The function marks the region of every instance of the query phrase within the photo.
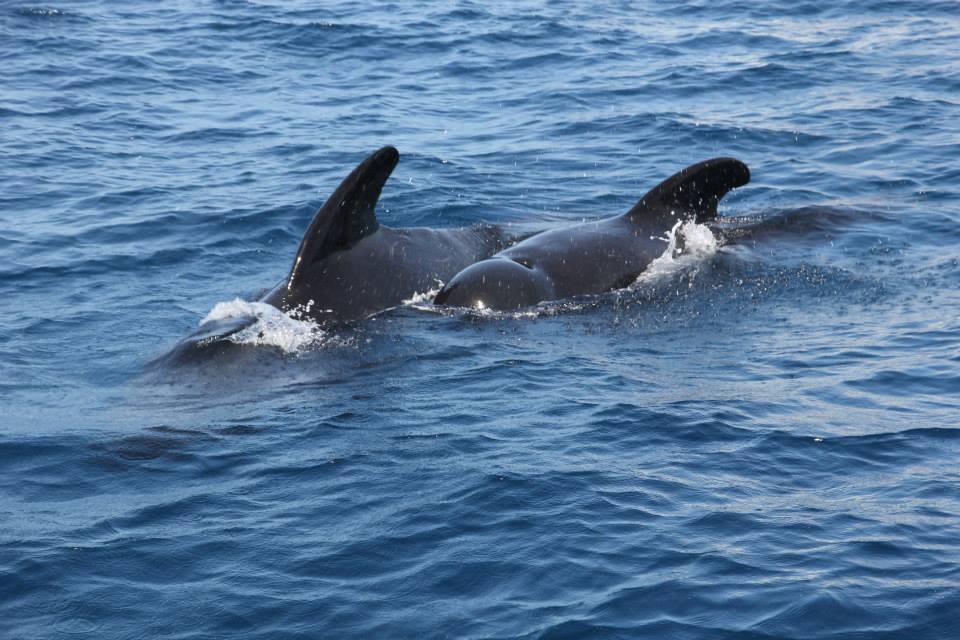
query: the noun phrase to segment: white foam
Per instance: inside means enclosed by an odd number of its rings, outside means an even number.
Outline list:
[[[240,344],[270,346],[277,347],[287,353],[295,353],[303,349],[322,344],[328,336],[318,324],[303,315],[303,310],[292,310],[289,314],[267,303],[245,301],[238,298],[231,301],[217,303],[201,322],[200,326],[210,322],[246,317],[253,318],[254,322],[249,326],[238,332],[229,336],[230,341]]]
[[[431,304],[433,300],[442,288],[444,284],[441,280],[436,280],[436,286],[423,292],[416,293],[408,299],[402,300],[403,305],[416,307],[418,308],[424,305]]]
[[[519,311],[494,310],[480,305],[466,309],[471,316],[485,318],[532,319],[540,317],[543,315],[555,315],[551,308],[545,303],[541,303],[531,309]]]
[[[720,247],[720,242],[707,226],[691,221],[678,221],[663,239],[668,243],[663,253],[651,262],[647,269],[636,279],[635,284],[650,284],[672,276],[676,273],[694,268],[700,263],[716,254]]]

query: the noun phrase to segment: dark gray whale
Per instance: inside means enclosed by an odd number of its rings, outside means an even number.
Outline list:
[[[489,225],[458,229],[390,228],[380,225],[375,217],[375,207],[383,187],[399,160],[399,153],[393,146],[387,146],[370,155],[344,180],[315,215],[301,242],[288,276],[260,300],[286,311],[293,311],[321,322],[357,320],[398,305],[415,294],[427,291],[472,263],[490,256],[504,246],[504,236],[499,228]]]
[[[343,181],[316,213],[301,242],[288,275],[259,300],[298,317],[310,319],[326,325],[362,319],[396,306],[418,293],[429,291],[469,265],[489,257],[506,245],[505,233],[491,224],[458,229],[390,228],[380,225],[375,214],[375,207],[383,187],[399,160],[399,153],[393,146],[386,146],[367,157]],[[163,360],[188,358],[203,348],[227,344],[226,338],[252,325],[258,319],[244,316],[204,323],[192,334],[180,342]]]
[[[609,291],[630,285],[667,246],[665,236],[677,222],[688,220],[702,222],[716,217],[718,201],[730,190],[748,183],[751,175],[745,164],[733,158],[716,158],[693,165],[677,173],[651,190],[625,215],[536,234],[487,259],[471,265],[453,277],[435,297],[434,304],[502,310],[515,310],[545,301]]]

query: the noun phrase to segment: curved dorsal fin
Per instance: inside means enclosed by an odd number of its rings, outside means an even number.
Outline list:
[[[287,288],[293,285],[303,269],[315,262],[333,253],[350,247],[363,238],[375,232],[379,226],[375,213],[375,207],[383,187],[399,160],[399,152],[393,146],[385,146],[368,157],[350,173],[316,213],[301,242],[287,280]]]
[[[715,217],[719,200],[732,189],[747,184],[751,178],[748,167],[742,162],[733,158],[725,158],[721,157],[708,160],[689,166],[664,181],[649,191],[625,216],[632,220],[638,221],[649,215],[673,214],[678,217],[693,217],[698,222]]]

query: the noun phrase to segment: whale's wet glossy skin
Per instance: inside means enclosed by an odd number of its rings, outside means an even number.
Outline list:
[[[632,210],[622,216],[544,232],[533,236],[468,267],[454,276],[436,296],[435,304],[503,310],[521,309],[543,301],[605,292],[631,284],[667,246],[666,234],[678,221],[689,220],[701,221],[715,217],[717,204],[728,191],[749,182],[749,170],[742,162],[729,158],[717,158],[688,167],[657,186],[642,198]]]
[[[482,224],[460,229],[390,228],[380,225],[376,219],[375,208],[382,189],[400,158],[395,147],[387,146],[370,155],[347,176],[315,215],[302,240],[288,276],[259,300],[300,317],[325,324],[359,320],[401,304],[415,295],[435,288],[469,265],[489,257],[506,245],[505,235],[498,227]],[[172,352],[179,358],[197,349],[219,346],[224,339],[255,322],[255,318],[242,317],[202,326],[176,346]]]
[[[450,230],[422,228],[393,229],[379,225],[374,210],[382,188],[400,158],[397,150],[389,145],[369,156],[347,177],[316,214],[302,241],[288,277],[261,300],[286,311],[292,311],[320,322],[357,320],[398,305],[415,295],[429,290],[470,264],[488,257],[503,246],[503,235],[498,228],[486,225]]]
[[[294,311],[321,322],[358,320],[398,305],[418,293],[429,291],[467,265],[487,257],[503,244],[499,230],[491,226],[479,226],[465,229],[393,228],[380,227],[375,233],[361,239],[347,251],[338,251],[314,263],[304,270],[293,284],[286,280],[278,285],[261,300],[288,311]]]

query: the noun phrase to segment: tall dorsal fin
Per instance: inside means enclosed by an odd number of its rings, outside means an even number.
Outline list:
[[[747,184],[751,178],[748,167],[742,162],[733,158],[714,158],[690,166],[675,174],[649,191],[625,216],[637,222],[647,216],[654,215],[672,214],[679,218],[692,217],[698,222],[716,217],[718,201],[732,189]]]
[[[315,262],[336,252],[350,247],[363,238],[375,232],[379,226],[375,213],[375,207],[383,187],[399,160],[399,153],[393,146],[385,146],[368,157],[350,173],[316,213],[301,242],[287,280],[287,288],[291,287],[304,269]]]

